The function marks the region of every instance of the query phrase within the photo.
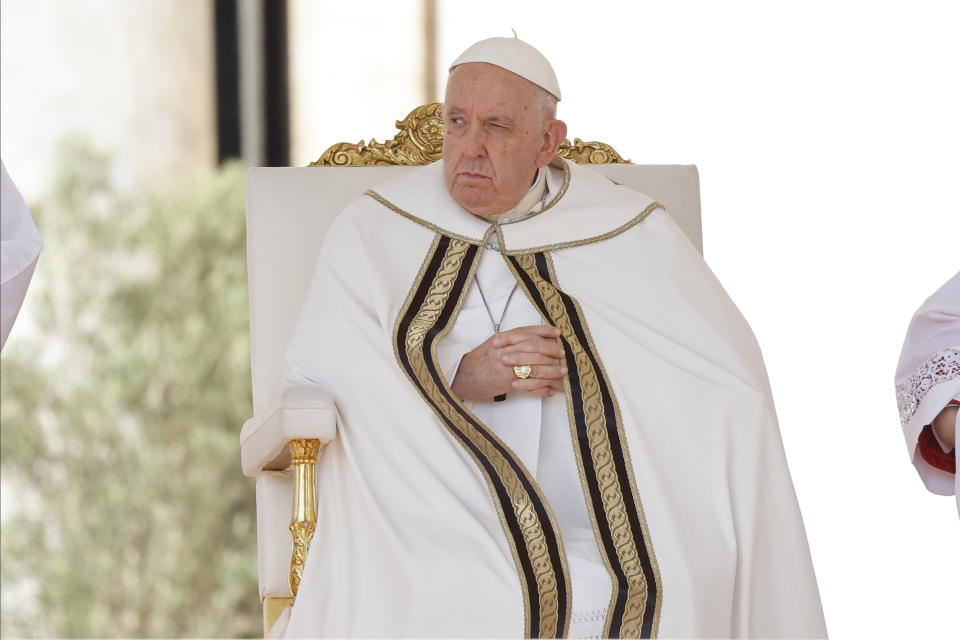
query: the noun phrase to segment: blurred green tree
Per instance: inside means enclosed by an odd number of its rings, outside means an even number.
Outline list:
[[[1,634],[6,637],[250,637],[259,635],[261,626],[256,581],[254,484],[240,474],[237,431],[251,411],[242,167],[231,164],[175,188],[134,195],[121,193],[111,185],[109,159],[76,139],[65,146],[50,195],[31,208],[46,243],[27,300],[30,318],[21,318],[2,356],[0,432],[4,512],[0,534]]]

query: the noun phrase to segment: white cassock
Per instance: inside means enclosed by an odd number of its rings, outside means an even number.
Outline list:
[[[920,453],[918,439],[925,426],[931,424],[936,416],[953,400],[960,400],[960,271],[918,308],[910,324],[898,364],[895,381],[899,412],[909,454],[928,490],[941,495],[955,494],[960,514],[960,481],[957,474],[939,469],[927,462]],[[955,428],[955,435],[960,436],[960,413]]]
[[[686,237],[656,202],[584,168],[557,159],[547,174],[548,196],[542,212],[520,221],[492,225],[467,213],[448,196],[439,162],[385,184],[347,207],[328,231],[307,298],[287,352],[287,385],[316,384],[333,393],[338,409],[338,435],[323,451],[318,467],[319,519],[287,630],[288,637],[534,637],[614,635],[624,637],[824,637],[826,630],[804,530],[786,463],[761,355],[749,328]],[[490,337],[493,328],[475,284],[479,280],[494,316],[499,316],[515,283],[520,283],[501,328],[547,323],[559,327],[569,369],[564,392],[544,401],[512,392],[504,402],[461,403],[448,387],[462,355]]]
[[[23,302],[42,246],[41,238],[24,201],[0,160],[0,235],[0,349],[4,345]]]

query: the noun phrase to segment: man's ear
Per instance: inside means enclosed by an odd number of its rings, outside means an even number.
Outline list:
[[[536,161],[537,167],[543,167],[550,163],[550,162],[556,154],[559,147],[566,139],[567,127],[563,121],[559,120],[551,120],[548,125],[544,135],[543,144],[540,151],[537,156]]]

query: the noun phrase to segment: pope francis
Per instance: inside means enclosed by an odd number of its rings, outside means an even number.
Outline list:
[[[286,354],[286,385],[320,385],[334,396],[338,413],[337,436],[324,450],[317,468],[320,516],[295,605],[283,632],[290,637],[825,637],[824,620],[805,533],[787,468],[761,353],[747,324],[688,240],[656,201],[554,156],[567,131],[555,113],[561,90],[549,62],[532,46],[515,38],[495,38],[472,45],[451,66],[444,106],[443,160],[370,190],[344,210],[328,232],[308,295]]]

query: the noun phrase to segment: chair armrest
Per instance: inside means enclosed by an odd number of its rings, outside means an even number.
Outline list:
[[[244,423],[240,436],[241,460],[244,475],[254,477],[282,452],[291,439],[319,439],[321,448],[336,436],[336,409],[332,396],[320,387],[309,385],[294,385],[286,388],[276,408],[265,417],[255,416]]]

